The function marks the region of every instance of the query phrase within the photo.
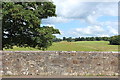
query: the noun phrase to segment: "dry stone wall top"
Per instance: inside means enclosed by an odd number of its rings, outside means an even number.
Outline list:
[[[66,75],[78,76],[87,75],[118,75],[119,71],[118,70],[118,56],[120,53],[116,52],[88,52],[80,51],[82,52],[70,51],[3,51],[2,54],[2,65],[3,69],[2,74],[5,75],[38,75],[42,76],[57,75],[61,75],[59,76]]]

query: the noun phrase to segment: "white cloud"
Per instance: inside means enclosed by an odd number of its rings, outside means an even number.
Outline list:
[[[51,27],[55,28],[55,25],[51,24],[50,24],[45,25]]]
[[[74,36],[75,35],[79,37],[80,36],[110,36],[116,35],[118,31],[118,24],[117,20],[116,22],[106,21],[108,22],[99,22],[96,20],[100,17],[105,16],[118,16],[118,0],[113,0],[113,2],[109,0],[103,0],[105,1],[97,0],[92,0],[92,2],[90,2],[91,0],[88,3],[88,0],[75,0],[77,1],[71,0],[53,0],[54,4],[56,4],[56,11],[57,17],[51,17],[47,19],[43,19],[42,22],[46,24],[63,23],[69,22],[69,21],[73,20],[73,21],[77,19],[77,20],[82,21],[86,23],[91,26],[86,26],[86,29],[85,27],[83,28],[74,28],[76,29],[66,31],[65,34],[69,34]]]
[[[116,29],[116,28],[111,26],[107,26],[108,30],[109,28],[109,33],[114,34],[112,35],[117,35],[118,33],[118,29]]]
[[[114,3],[110,2],[112,3],[109,2],[107,3],[102,3],[96,6],[96,9],[98,10],[96,10],[100,16],[101,15],[114,16],[118,16],[118,3]]]
[[[79,0],[79,2],[89,2],[87,1],[92,2],[119,2],[119,0]],[[57,0],[58,1],[63,1],[61,0]],[[57,1],[55,0],[53,0],[53,1]],[[66,0],[66,1],[67,1],[68,0]]]
[[[55,28],[55,25],[51,24],[41,24],[41,27],[46,26],[47,26]]]
[[[77,28],[76,27],[75,32],[72,32],[76,34],[77,32],[77,34],[88,35],[94,35],[95,32],[96,35],[101,33],[105,31],[104,30],[102,27],[98,26],[89,26],[85,28]]]
[[[97,36],[101,37],[110,37],[110,35],[106,34],[101,34]]]
[[[85,36],[98,36],[102,37],[107,36],[108,37],[109,36],[118,35],[118,27],[117,26],[113,27],[113,26],[117,24],[115,24],[117,22],[113,22],[115,23],[113,25],[109,26],[108,25],[110,24],[106,23],[107,26],[98,26],[94,25],[95,26],[89,26],[85,28],[86,27],[82,28],[77,28],[73,30],[72,31],[70,34],[76,36],[76,37]],[[105,29],[104,30],[104,28],[105,28]]]
[[[68,19],[63,17],[50,17],[46,19],[42,19],[42,24],[51,24],[58,23],[62,23],[65,22],[63,23],[70,21],[72,19]]]
[[[84,1],[86,2],[81,2],[84,0],[75,0],[77,1],[71,0],[53,0],[53,1],[56,6],[56,13],[58,17],[54,17],[46,19],[43,20],[43,22],[49,23],[53,23],[66,22],[70,20],[71,19],[78,19],[86,21],[84,22],[92,23],[96,23],[97,18],[100,18],[98,17],[107,15],[111,16],[117,16],[118,14],[117,15],[118,11],[118,3],[116,2],[111,2],[109,1],[105,2],[99,1],[101,2],[88,2],[88,0]],[[92,0],[94,1],[96,0]]]
[[[107,34],[112,35],[118,35],[118,22],[117,21],[115,22],[106,21],[108,22],[103,22],[102,21],[101,26],[106,26],[104,28]]]

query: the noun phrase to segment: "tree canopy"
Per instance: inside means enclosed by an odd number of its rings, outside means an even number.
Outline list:
[[[71,42],[76,41],[109,41],[111,37],[77,37],[79,38],[75,37],[77,38],[67,37],[63,37],[63,39],[57,38],[56,38],[52,41],[56,42],[65,41]]]
[[[120,35],[116,35],[118,36],[113,36],[111,37],[109,42],[111,43],[109,44],[116,45],[120,45]]]
[[[44,49],[51,45],[52,45],[52,40],[56,37],[52,34],[60,34],[59,30],[52,27],[46,26],[41,27],[40,25],[43,18],[47,18],[49,17],[56,16],[55,11],[55,5],[51,2],[3,2],[2,5],[2,11],[3,15],[2,20],[3,33],[2,31],[3,37],[3,47],[6,48],[12,48],[13,46],[24,47],[32,47],[42,49]]]

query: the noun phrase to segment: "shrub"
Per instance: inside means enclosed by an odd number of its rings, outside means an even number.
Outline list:
[[[120,35],[116,36],[112,36],[109,41],[111,45],[120,45]]]

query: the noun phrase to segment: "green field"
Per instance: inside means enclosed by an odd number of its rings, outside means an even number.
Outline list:
[[[53,43],[53,45],[48,48],[47,51],[118,51],[118,45],[109,45],[109,41],[85,41],[71,42],[61,41],[63,42],[57,42]],[[5,49],[3,50],[12,51],[29,51],[27,50],[32,51],[30,50],[35,51],[39,49],[31,48],[23,48],[15,47],[15,45],[13,49]]]

